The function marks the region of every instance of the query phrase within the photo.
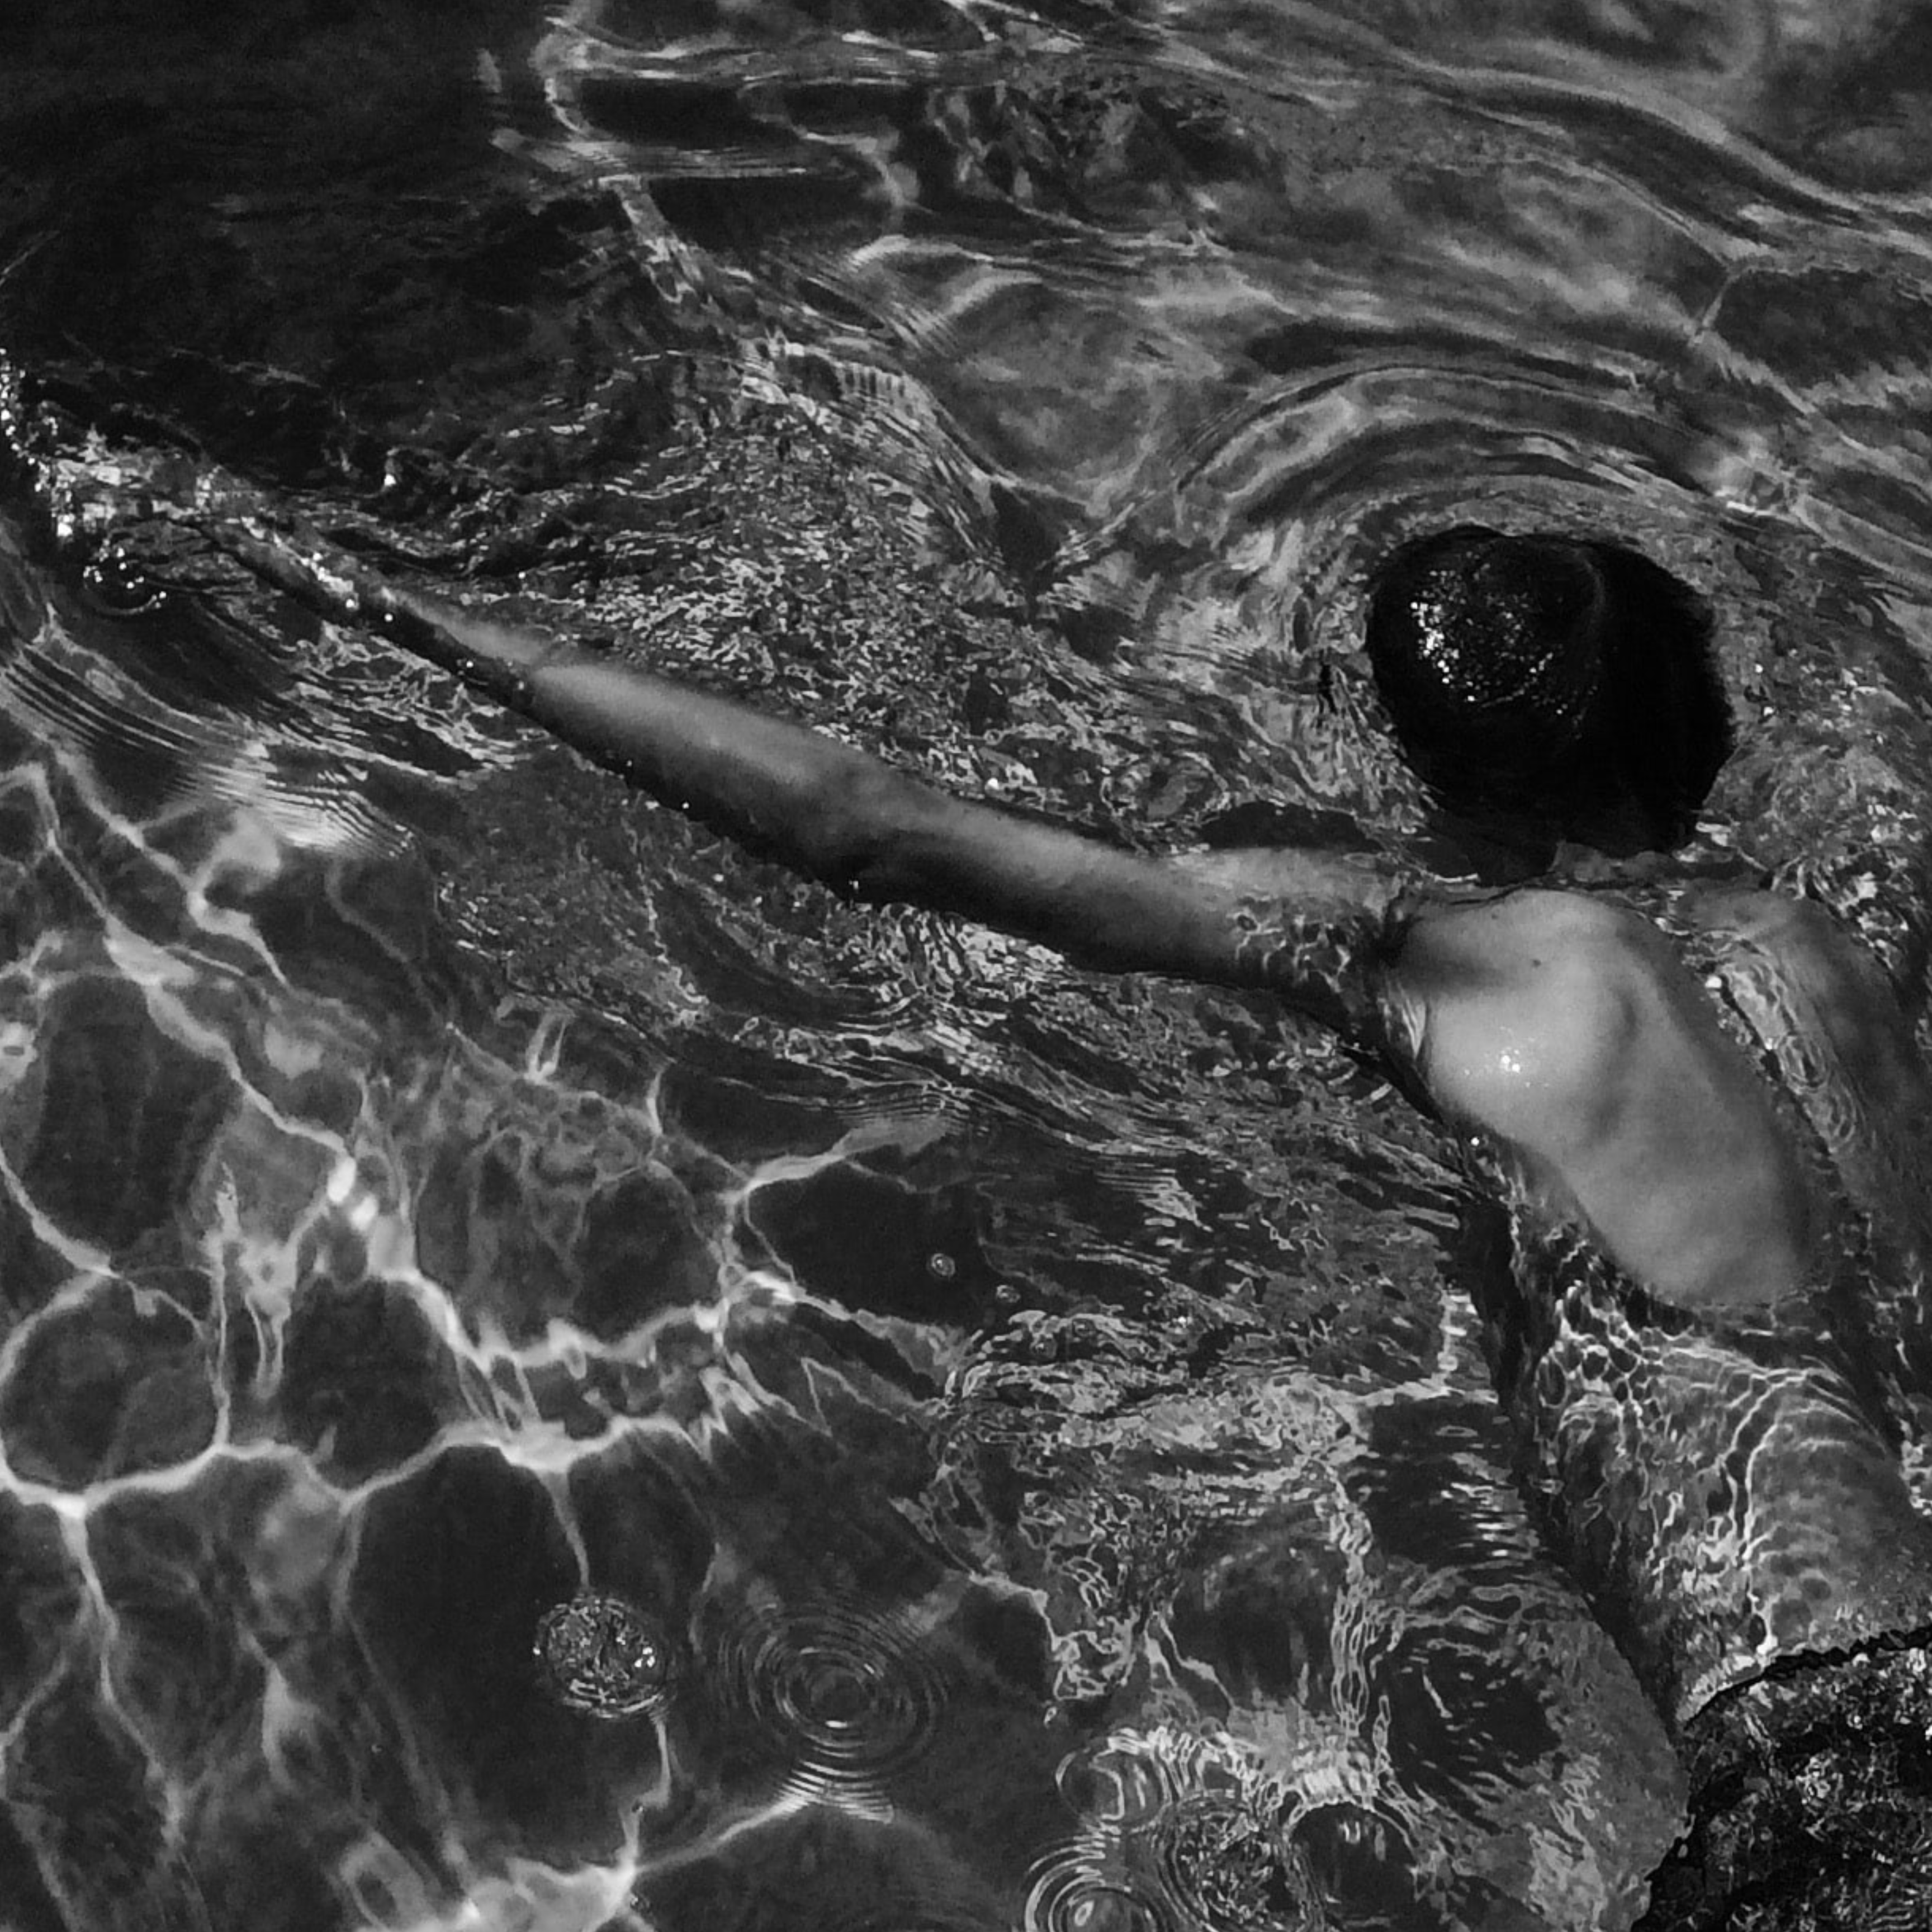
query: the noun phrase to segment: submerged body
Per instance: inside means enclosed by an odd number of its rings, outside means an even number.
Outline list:
[[[1678,1722],[1779,1659],[1837,1652],[1932,1626],[1932,1522],[1915,1508],[1903,1470],[1932,1372],[1917,1334],[1926,1177],[1880,1150],[1932,1111],[1908,1028],[1877,968],[1820,912],[1765,893],[1722,892],[1673,909],[1699,971],[1640,914],[1580,893],[1526,891],[1455,904],[1430,899],[1357,856],[1277,849],[1150,856],[946,795],[823,734],[525,627],[396,587],[316,540],[211,514],[205,491],[192,513],[212,538],[266,578],[335,618],[367,624],[497,698],[659,800],[856,898],[936,909],[1054,946],[1079,964],[1267,989],[1374,1054],[1457,1135],[1510,1224],[1510,1262],[1474,1287],[1494,1319],[1499,1378],[1558,1542],[1661,1708]],[[1862,1372],[1873,1338],[1895,1374]],[[1830,1226],[1842,1190],[1860,1228]],[[1764,1060],[1784,1066],[1786,1093],[1760,1071]],[[1714,1000],[1700,973],[1736,989]]]
[[[1673,909],[1708,976],[1701,983],[1647,919],[1567,895],[1531,893],[1418,922],[1390,983],[1422,1076],[1491,1177],[1509,1222],[1508,1287],[1474,1284],[1498,1330],[1498,1370],[1554,1535],[1664,1711],[1680,1723],[1779,1660],[1838,1654],[1932,1625],[1932,1528],[1907,1478],[1932,1382],[1924,1313],[1924,1175],[1887,1150],[1922,1145],[1932,1091],[1902,1011],[1875,965],[1821,910],[1765,892],[1687,895]],[[1781,1088],[1757,1064],[1785,1066]]]
[[[1932,1378],[1916,1341],[1926,1178],[1880,1150],[1932,1118],[1932,1091],[1896,1000],[1875,964],[1819,909],[1756,891],[1685,896],[1674,915],[1720,1000],[1648,918],[1586,894],[1526,890],[1466,903],[1433,902],[1352,856],[1275,849],[1150,857],[951,797],[807,728],[357,574],[329,594],[675,807],[854,896],[951,912],[1054,946],[1082,964],[1264,988],[1377,1054],[1457,1134],[1510,1220],[1514,1306],[1498,1306],[1499,1375],[1558,1540],[1661,1708],[1678,1723],[1781,1658],[1836,1653],[1932,1625],[1932,1522],[1913,1505],[1900,1454]],[[313,566],[278,543],[256,558],[290,588],[313,592]],[[1874,1340],[1899,1372],[1882,1388],[1854,1367]],[[1781,1058],[1803,1069],[1782,1093],[1760,1069]],[[1840,1189],[1862,1234],[1831,1226]]]

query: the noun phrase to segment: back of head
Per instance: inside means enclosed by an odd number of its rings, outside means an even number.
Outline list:
[[[1476,817],[1526,816],[1553,824],[1561,834],[1616,851],[1672,845],[1685,840],[1732,743],[1729,715],[1711,644],[1712,619],[1705,600],[1669,572],[1623,545],[1555,535],[1510,536],[1466,524],[1403,545],[1377,574],[1370,598],[1366,641],[1378,688],[1409,762],[1448,807]]]

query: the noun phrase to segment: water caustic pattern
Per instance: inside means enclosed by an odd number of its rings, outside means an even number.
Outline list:
[[[804,1449],[758,1420],[756,1381],[734,1376],[733,1313],[794,1292],[734,1258],[735,1173],[669,1142],[645,1090],[628,1107],[596,1101],[544,1068],[555,1027],[510,1064],[444,1028],[428,1054],[400,997],[373,1024],[344,998],[368,949],[437,1010],[429,961],[410,956],[408,886],[273,861],[273,844],[230,820],[174,821],[166,838],[114,814],[81,770],[23,758],[4,787],[25,856],[14,916],[59,902],[61,926],[14,933],[3,1112],[8,1324],[0,1400],[11,1618],[5,1731],[9,1922],[32,1924],[466,1924],[514,1897],[520,1922],[592,1923],[617,1910],[642,1867],[642,1818],[674,1842],[723,1829],[693,1798],[713,1783],[734,1832],[823,1801],[882,1817],[939,1716],[964,1613],[998,1620],[848,1478],[812,1550],[818,1581],[754,1557],[808,1516]],[[296,986],[264,938],[284,892],[330,932],[328,988]],[[892,1586],[908,1598],[889,1612],[784,1594]],[[736,1537],[730,1516],[777,1490],[786,1514]]]
[[[0,1912],[6,1932],[1628,1932],[1686,1816],[1686,1778],[1758,1795],[1700,1829],[1729,1892],[1663,1880],[1646,1928],[1790,1925],[1753,1864],[1770,1845],[1863,1924],[1899,1924],[1923,1746],[1895,1702],[1823,1750],[1802,1676],[1776,1680],[1743,1732],[1673,1737],[1676,1691],[1618,1650],[1695,1676],[1696,1606],[1736,1588],[1736,1567],[1619,1598],[1640,1494],[1593,1482],[1592,1452],[1645,1412],[1584,1345],[1512,1312],[1510,1258],[1450,1142],[1368,1066],[1256,997],[1087,976],[1016,941],[836,899],[652,808],[343,615],[320,618],[210,535],[308,525],[372,568],[792,712],[952,786],[1142,844],[1312,843],[1455,885],[1538,868],[1436,813],[1381,730],[1358,641],[1364,576],[1394,542],[1454,520],[1588,531],[1655,556],[1711,595],[1739,741],[1686,866],[1808,894],[1869,946],[1922,1042],[1932,754],[1924,409],[1932,376],[1932,58],[1915,10],[1876,4],[982,4],[982,0],[447,0],[414,8],[13,0],[0,32]],[[1829,1160],[1846,1306],[1890,1283],[1853,1364],[1923,1508],[1925,1376],[1906,1291],[1928,1240],[1910,1091],[1862,1114],[1796,1042],[1808,983],[1745,962],[1726,984]],[[1778,1808],[1798,1782],[1844,1793],[1845,1829],[1814,1841]]]

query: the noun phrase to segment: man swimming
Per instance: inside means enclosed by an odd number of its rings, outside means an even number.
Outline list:
[[[1274,991],[1301,1012],[1397,1055],[1448,1121],[1490,1136],[1563,1213],[1580,1217],[1623,1270],[1685,1310],[1770,1306],[1800,1289],[1810,1264],[1806,1182],[1766,1087],[1648,920],[1594,897],[1540,890],[1435,903],[1353,857],[1270,848],[1149,857],[940,792],[822,734],[486,614],[389,585],[344,559],[256,531],[232,530],[222,540],[264,574],[333,615],[358,619],[487,692],[661,802],[854,898],[950,913],[1041,944],[1096,970],[1152,972]],[[1866,989],[1821,930],[1814,938],[1832,1012]],[[1801,916],[1766,896],[1758,920]],[[1634,791],[1617,805],[1653,808]]]
[[[1548,890],[1444,897],[1348,856],[1276,849],[1148,856],[945,794],[821,734],[535,630],[392,585],[323,543],[230,515],[202,493],[188,513],[260,574],[337,620],[364,624],[489,693],[658,799],[847,894],[965,916],[1055,948],[1082,964],[1265,988],[1374,1054],[1459,1137],[1509,1224],[1508,1262],[1473,1283],[1495,1334],[1497,1371],[1552,1532],[1658,1702],[1692,1737],[1720,1694],[1796,1661],[1860,1652],[1932,1624],[1932,1537],[1906,1478],[1931,1380],[1918,1297],[1932,1209],[1918,1158],[1932,1102],[1903,1013],[1876,966],[1820,909],[1758,891],[1685,892],[1660,908],[1672,929],[1602,897]],[[1626,850],[1678,836],[1723,760],[1723,701],[1703,659],[1702,607],[1671,579],[1616,547],[1458,530],[1400,554],[1371,604],[1370,652],[1398,734],[1442,792],[1474,810],[1544,810],[1564,831]],[[1662,689],[1665,716],[1647,718],[1642,697]]]

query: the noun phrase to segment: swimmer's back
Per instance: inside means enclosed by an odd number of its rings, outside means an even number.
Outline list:
[[[1676,1306],[1697,1310],[1761,1306],[1801,1289],[1808,1274],[1811,1243],[1809,1186],[1766,1083],[1718,1022],[1707,993],[1640,915],[1573,894],[1528,890],[1480,904],[1432,909],[1417,917],[1394,957],[1387,983],[1396,1030],[1435,1102],[1454,1126],[1484,1132],[1515,1159],[1527,1185],[1545,1195],[1552,1211],[1580,1218],[1625,1274]]]

